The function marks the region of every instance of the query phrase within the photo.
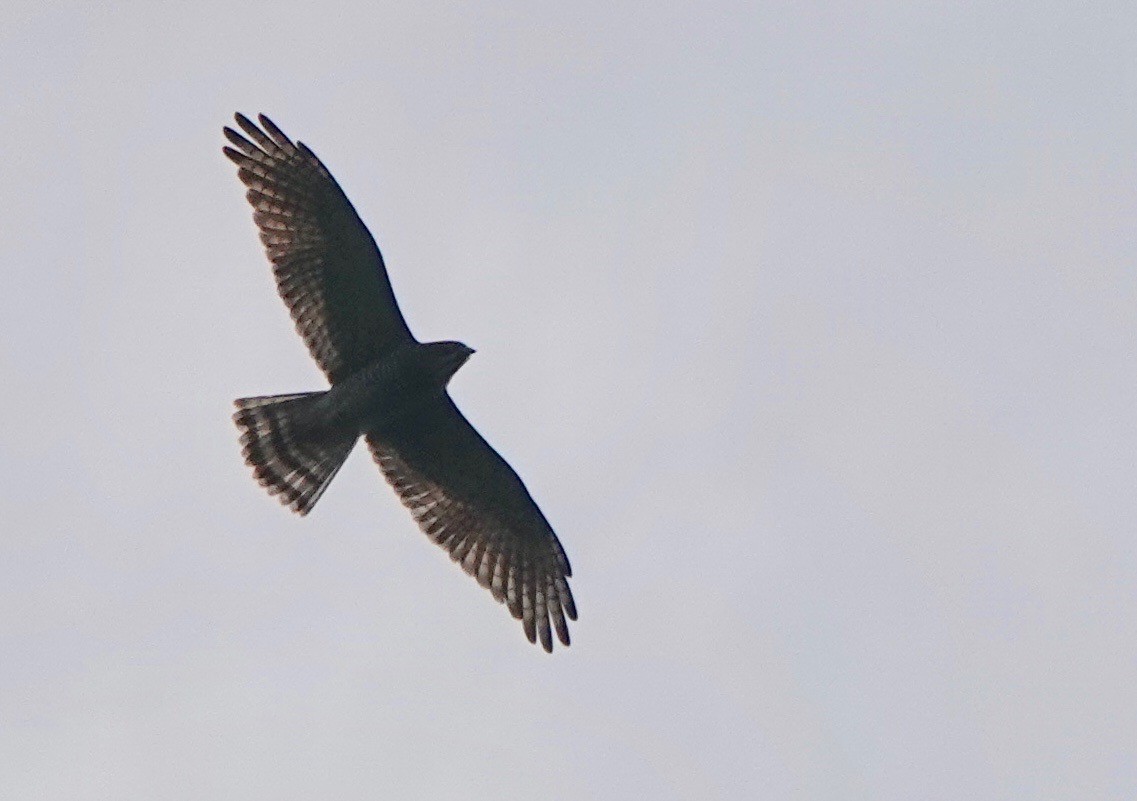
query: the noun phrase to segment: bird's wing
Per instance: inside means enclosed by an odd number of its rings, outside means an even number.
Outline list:
[[[371,363],[411,335],[395,299],[379,249],[342,189],[316,155],[302,143],[294,143],[264,115],[259,116],[260,127],[239,113],[234,118],[245,136],[226,126],[223,133],[233,146],[222,150],[239,168],[239,178],[248,188],[247,197],[268,256],[272,262],[278,290],[310,352],[332,384]]]
[[[566,619],[576,620],[576,608],[567,580],[572,570],[560,542],[515,471],[475,430],[445,393],[426,403],[401,422],[396,431],[367,434],[368,445],[385,476],[423,530],[499,601],[505,603],[514,617],[521,620],[530,643],[539,639],[546,652],[553,648],[550,624],[564,646],[570,642]]]

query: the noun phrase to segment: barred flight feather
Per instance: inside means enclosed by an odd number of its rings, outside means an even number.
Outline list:
[[[278,495],[282,503],[301,515],[306,515],[319,499],[346,459],[358,436],[320,429],[308,423],[313,405],[323,393],[305,393],[296,395],[268,396],[239,399],[234,402],[238,410],[233,419],[242,433],[240,438],[246,463],[253,468],[255,479],[273,495]]]
[[[368,436],[368,443],[380,468],[425,533],[448,552],[450,557],[492,594],[495,600],[504,603],[514,617],[522,620],[524,631],[530,642],[539,642],[547,652],[553,649],[553,633],[564,646],[571,642],[566,620],[576,620],[576,608],[566,580],[571,571],[562,549],[550,530],[535,537],[513,524],[499,520],[465,500],[448,496],[446,489],[433,482],[415,469],[378,436]]]
[[[228,127],[223,132],[232,146],[222,150],[236,165],[268,256],[273,264],[277,287],[309,351],[333,383],[349,376],[412,337],[394,299],[378,247],[334,178],[311,149],[290,140],[265,116],[258,117],[263,130],[241,114],[235,116],[240,132]]]

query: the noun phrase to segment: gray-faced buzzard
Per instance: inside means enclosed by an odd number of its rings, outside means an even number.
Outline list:
[[[565,646],[570,642],[566,619],[576,620],[575,605],[567,580],[572,570],[562,546],[517,474],[468,422],[449,397],[446,384],[474,351],[458,341],[419,343],[410,332],[396,302],[379,248],[339,185],[318,157],[301,142],[293,142],[265,116],[259,116],[260,127],[238,113],[234,119],[244,135],[226,126],[224,154],[237,165],[281,295],[304,342],[332,385],[325,391],[245,398],[235,401],[244,456],[259,483],[301,516],[310,511],[362,435],[382,472],[424,532],[522,621],[527,638],[552,651],[552,629]]]

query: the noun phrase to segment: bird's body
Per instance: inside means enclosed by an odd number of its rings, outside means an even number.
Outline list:
[[[570,644],[566,621],[577,617],[567,580],[572,569],[551,527],[512,468],[487,444],[454,405],[445,387],[474,350],[455,341],[420,343],[411,334],[396,303],[379,250],[345,195],[319,159],[303,143],[293,143],[264,115],[259,127],[239,114],[236,119],[245,136],[227,127],[224,134],[236,148],[225,147],[225,154],[236,163],[277,280],[277,287],[308,347],[332,384],[326,391],[238,399],[235,417],[245,456],[258,481],[294,511],[306,515],[317,502],[361,435],[365,438],[377,464],[421,528],[522,621],[528,639],[551,651],[553,630],[564,645]]]
[[[372,432],[379,433],[398,424],[413,410],[443,393],[450,378],[472,353],[471,349],[457,342],[440,342],[425,344],[409,342],[399,346],[373,363],[335,383],[321,397],[322,406],[330,424],[353,429],[360,435]]]

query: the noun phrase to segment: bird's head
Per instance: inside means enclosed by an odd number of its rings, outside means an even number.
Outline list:
[[[431,372],[440,384],[445,385],[459,368],[464,364],[475,351],[463,343],[452,341],[431,342],[424,346],[427,354],[427,363]]]

